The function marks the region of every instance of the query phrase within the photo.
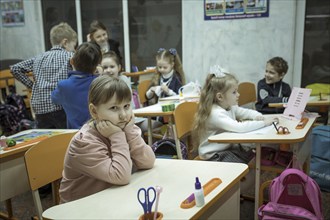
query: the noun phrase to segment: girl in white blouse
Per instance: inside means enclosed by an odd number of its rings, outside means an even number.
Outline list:
[[[194,131],[197,134],[193,137],[197,137],[199,157],[204,160],[231,162],[237,162],[248,163],[253,156],[251,149],[244,148],[240,145],[233,145],[225,143],[212,143],[208,142],[208,137],[214,135],[224,132],[249,132],[270,125],[274,122],[278,122],[278,118],[272,117],[263,117],[262,114],[254,110],[243,108],[238,106],[239,93],[238,92],[238,81],[232,74],[226,73],[220,66],[214,66],[207,77],[206,82],[202,90],[197,114],[195,118]]]

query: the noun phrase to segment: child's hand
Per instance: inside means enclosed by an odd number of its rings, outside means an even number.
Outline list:
[[[274,121],[274,123],[278,123],[279,122],[279,118],[275,117],[266,117],[264,120],[265,125],[267,126],[271,125]]]
[[[150,91],[154,93],[155,93],[156,87],[157,86],[152,86],[154,87],[150,87]]]
[[[103,136],[107,138],[108,138],[113,134],[122,131],[122,129],[120,127],[116,126],[109,121],[107,120],[96,121],[96,128],[100,133]]]
[[[167,85],[166,84],[162,84],[161,86],[161,90],[165,92],[167,95],[169,93],[169,89]]]
[[[128,127],[129,127],[135,124],[135,117],[133,112],[130,120],[126,125],[125,128]]]
[[[86,39],[87,37],[87,42],[90,42],[91,40],[90,34],[87,34]]]

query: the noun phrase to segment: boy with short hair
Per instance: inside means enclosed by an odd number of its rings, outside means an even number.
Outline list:
[[[89,87],[92,81],[97,77],[95,74],[97,66],[101,63],[102,59],[102,55],[100,47],[95,43],[90,42],[86,42],[78,46],[77,50],[74,55],[69,62],[72,64],[74,70],[68,72],[68,79],[62,80],[58,83],[57,88],[52,92],[51,96],[52,100],[55,104],[62,105],[66,114],[67,118],[67,129],[80,129],[83,124],[87,122],[90,118],[89,110],[88,105],[88,95]]]
[[[27,88],[32,89],[31,106],[35,113],[37,125],[37,127],[47,129],[49,128],[66,129],[66,116],[62,106],[54,104],[51,99],[51,93],[56,87],[59,81],[67,78],[68,71],[72,69],[69,61],[73,54],[77,41],[77,33],[66,23],[60,23],[52,28],[50,32],[50,40],[52,44],[52,48],[50,50],[30,59],[21,62],[11,66],[11,71],[15,78],[24,84]],[[33,73],[34,82],[26,74],[30,72]]]
[[[288,64],[283,58],[279,57],[275,57],[267,61],[266,67],[265,78],[259,81],[257,88],[258,94],[258,99],[256,105],[256,110],[264,114],[284,113],[284,108],[276,108],[268,107],[268,103],[279,103],[283,102],[284,103],[288,102],[289,97],[291,93],[291,89],[289,85],[282,80],[287,72],[288,68]]]

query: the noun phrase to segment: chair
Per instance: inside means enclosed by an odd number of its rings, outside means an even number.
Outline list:
[[[16,92],[16,86],[19,86],[17,85],[15,79],[10,70],[11,69],[5,69],[0,71],[0,101],[1,103],[5,103],[6,97],[13,92]],[[30,104],[31,96],[31,89],[26,88],[21,91],[27,93],[25,94],[20,94],[23,95],[24,102],[26,106],[26,107],[30,112],[32,117],[35,118],[35,116]],[[31,71],[29,74],[28,72],[28,76],[33,80],[33,75]]]
[[[1,103],[3,103],[5,102],[5,98],[9,93],[10,95],[10,87],[14,87],[15,85],[15,79],[12,74],[11,75],[10,69],[0,70],[0,99]]]
[[[28,179],[32,193],[34,203],[37,213],[38,218],[42,220],[42,213],[43,211],[38,189],[43,186],[52,182],[53,200],[55,204],[59,204],[59,196],[58,192],[60,179],[62,178],[62,174],[64,163],[64,157],[67,149],[72,137],[76,133],[65,133],[50,137],[40,142],[32,147],[26,152],[24,156]]]
[[[177,136],[177,138],[175,141],[176,145],[176,149],[180,149],[180,140],[189,136],[191,133],[194,120],[195,114],[197,111],[198,103],[196,102],[184,102],[180,104],[179,104],[174,111],[173,116],[174,114],[174,125]],[[191,143],[189,143],[189,139],[188,139],[187,143],[188,153],[191,149]],[[177,152],[178,154],[179,156],[179,152]],[[181,155],[181,150],[180,153]]]
[[[241,82],[238,87],[238,91],[240,95],[238,103],[239,106],[245,105],[251,103],[253,103],[253,107],[251,108],[255,109],[255,107],[254,105],[257,100],[256,92],[256,88],[254,83],[248,82]]]
[[[140,82],[139,83],[137,88],[138,92],[141,106],[145,106],[147,102],[146,93],[150,85],[151,81],[152,80],[145,80]]]

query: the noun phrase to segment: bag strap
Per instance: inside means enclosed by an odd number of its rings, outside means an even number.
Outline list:
[[[303,171],[302,166],[299,162],[296,155],[294,153],[292,156],[292,160],[291,160],[286,168],[286,169],[293,168],[298,170]]]

